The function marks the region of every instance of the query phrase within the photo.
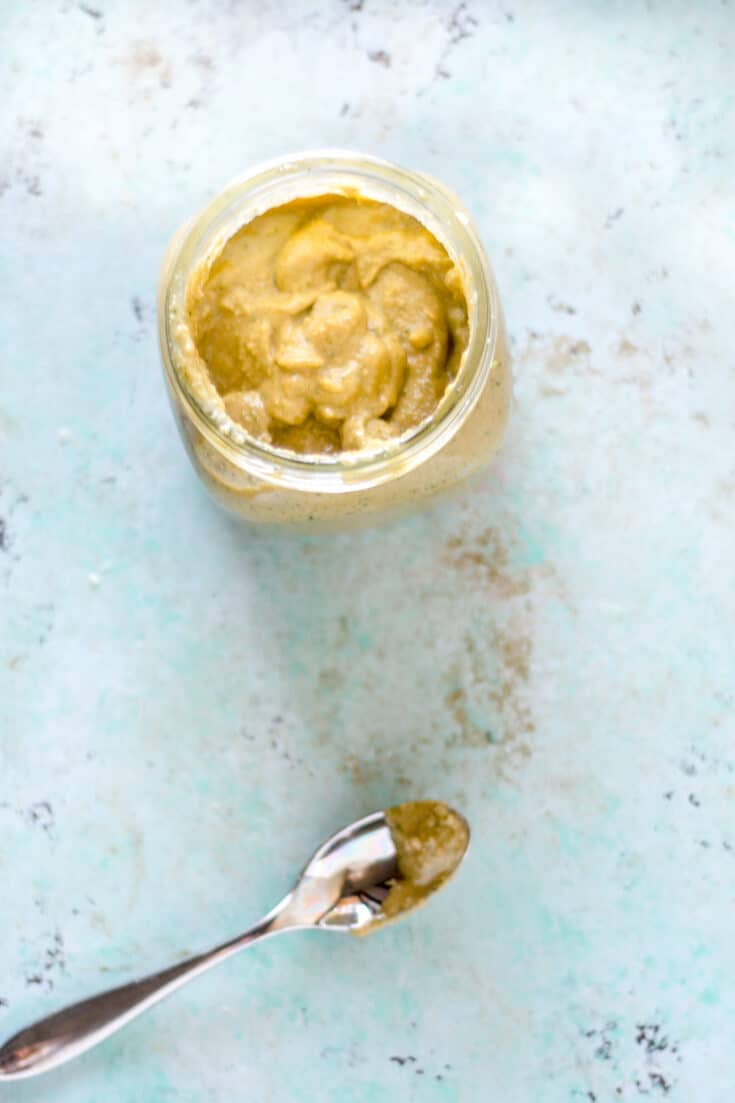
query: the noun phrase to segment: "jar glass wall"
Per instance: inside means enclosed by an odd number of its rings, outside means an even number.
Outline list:
[[[158,319],[163,365],[174,412],[193,465],[214,499],[242,520],[313,527],[327,527],[380,517],[417,504],[467,478],[487,463],[500,444],[508,418],[511,391],[510,370],[501,308],[488,259],[470,218],[458,199],[436,180],[371,157],[337,150],[294,155],[260,166],[233,183],[176,233],[164,257],[159,290]],[[356,196],[391,205],[420,221],[443,246],[460,274],[467,302],[470,337],[458,370],[430,417],[408,435],[388,442],[379,450],[314,456],[292,453],[251,437],[231,423],[214,400],[205,370],[193,373],[190,365],[200,363],[187,318],[187,291],[193,273],[216,257],[234,233],[266,211],[299,199],[326,195]]]

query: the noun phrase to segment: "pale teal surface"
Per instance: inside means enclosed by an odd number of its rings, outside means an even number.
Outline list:
[[[202,979],[92,1054],[45,1080],[0,1088],[0,1103],[404,1103],[596,1103],[666,1098],[675,1103],[731,1103],[735,1081],[735,728],[735,561],[734,160],[734,8],[727,4],[316,3],[48,3],[2,5],[0,211],[0,1036],[70,999],[168,963],[244,927],[277,899],[314,846],[341,823],[396,800],[431,794],[458,804],[473,825],[474,844],[461,877],[422,913],[366,943],[317,935],[278,939]],[[160,379],[154,317],[156,269],[170,233],[224,183],[256,160],[298,147],[350,145],[436,174],[458,190],[477,217],[495,266],[514,346],[517,399],[512,432],[493,472],[453,502],[384,530],[311,541],[239,529],[205,500],[179,444]]]

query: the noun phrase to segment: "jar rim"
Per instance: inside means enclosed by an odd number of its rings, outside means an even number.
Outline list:
[[[499,322],[499,300],[488,258],[469,213],[451,191],[433,178],[370,155],[337,149],[324,149],[291,154],[257,164],[229,184],[175,235],[164,257],[159,285],[158,320],[162,359],[167,380],[203,438],[235,466],[257,479],[294,489],[331,493],[368,488],[406,473],[436,453],[451,440],[474,407],[494,366]],[[431,415],[415,429],[378,451],[345,452],[314,458],[275,447],[243,433],[233,440],[226,415],[206,408],[184,379],[177,363],[181,352],[173,329],[185,322],[186,287],[195,265],[218,253],[231,236],[260,213],[296,198],[341,192],[389,203],[417,218],[439,240],[461,272],[468,301],[469,339],[457,373]]]

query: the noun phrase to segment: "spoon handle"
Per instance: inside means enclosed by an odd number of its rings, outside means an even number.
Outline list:
[[[288,924],[277,922],[280,906],[258,924],[239,937],[214,949],[147,977],[107,991],[69,1006],[38,1021],[14,1035],[0,1050],[0,1083],[30,1077],[58,1066],[90,1049],[193,978],[257,940],[290,928]]]

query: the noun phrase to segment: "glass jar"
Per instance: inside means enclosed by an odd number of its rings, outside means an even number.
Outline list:
[[[232,514],[247,521],[298,525],[312,528],[347,525],[366,518],[377,519],[418,503],[462,481],[486,464],[499,445],[508,419],[511,383],[502,312],[489,262],[470,217],[456,196],[434,179],[369,156],[339,151],[318,151],[289,156],[260,165],[235,181],[176,233],[164,257],[159,288],[158,319],[162,358],[173,409],[184,441],[195,468],[213,497]],[[354,193],[393,206],[419,220],[445,248],[461,275],[468,308],[469,340],[458,371],[431,416],[412,433],[387,443],[382,451],[307,456],[280,449],[234,430],[220,409],[194,383],[186,367],[196,353],[187,323],[186,296],[191,273],[219,253],[228,239],[245,224],[267,210],[303,197]]]

